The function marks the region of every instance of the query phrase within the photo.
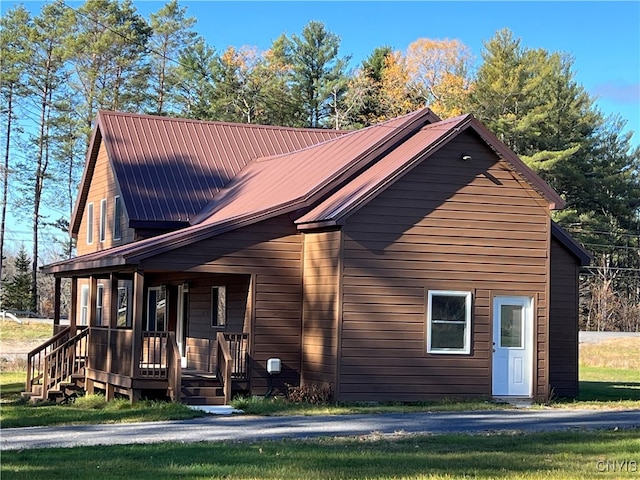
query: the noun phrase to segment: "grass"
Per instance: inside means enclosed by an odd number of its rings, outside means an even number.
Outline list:
[[[412,435],[385,436],[374,434],[352,438],[327,438],[303,441],[290,440],[243,443],[232,442],[179,444],[173,443],[137,445],[42,449],[2,452],[2,478],[33,480],[71,477],[77,480],[135,478],[139,480],[231,478],[294,479],[348,478],[353,479],[441,479],[462,478],[485,479],[531,479],[637,478],[640,468],[640,430],[612,431],[562,432],[524,434],[458,435],[416,436]]]
[[[53,332],[53,328],[51,323],[25,320],[22,324],[13,321],[5,320],[0,320],[0,343],[4,344],[14,342],[43,342],[52,336]]]
[[[24,388],[25,373],[8,371],[4,367],[0,374],[0,420],[2,428],[43,425],[150,421],[192,418],[202,416],[202,412],[191,410],[185,406],[162,402],[140,402],[132,406],[125,400],[106,403],[101,396],[91,396],[69,405],[53,405],[47,404],[34,406],[26,403],[19,397]],[[554,402],[552,406],[559,408],[640,408],[640,362],[637,339],[619,339],[597,344],[584,344],[580,346],[580,397],[575,400]],[[362,404],[358,403],[317,405],[291,403],[281,398],[245,397],[233,400],[233,406],[253,415],[335,415],[365,413],[381,413],[485,410],[510,408],[484,400],[460,401],[449,399],[437,402]]]
[[[640,340],[636,338],[620,338],[601,342],[594,344],[580,344],[580,363],[579,367],[580,391],[578,398],[574,401],[568,402],[560,402],[558,406],[577,406],[581,408],[633,408],[640,409]]]

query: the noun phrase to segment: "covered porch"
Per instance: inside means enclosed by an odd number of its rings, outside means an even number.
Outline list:
[[[90,393],[101,390],[109,400],[117,394],[126,396],[132,401],[148,396],[168,396],[171,400],[188,403],[215,404],[228,403],[234,391],[248,391],[253,282],[251,274],[195,273],[123,269],[116,272],[95,271],[56,273],[55,286],[54,337],[30,353],[28,359],[27,395],[34,399],[62,398],[79,387]],[[62,278],[70,278],[69,326],[60,325],[62,286]]]

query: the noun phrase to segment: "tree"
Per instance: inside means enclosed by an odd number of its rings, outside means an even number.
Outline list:
[[[92,123],[99,109],[126,111],[141,111],[146,101],[147,83],[149,76],[149,67],[145,57],[151,30],[145,20],[137,13],[130,0],[119,2],[115,0],[88,0],[74,12],[74,26],[67,44],[69,51],[69,63],[74,72],[72,88],[84,99],[80,115],[83,120],[85,140],[85,145],[88,146]]]
[[[177,107],[170,101],[174,98],[171,94],[179,82],[178,71],[179,67],[174,61],[191,48],[196,40],[196,34],[192,29],[196,22],[195,18],[186,16],[187,8],[180,8],[177,0],[171,0],[157,12],[150,15],[150,25],[152,33],[149,39],[150,61],[150,79],[151,101],[150,112],[160,114],[175,112]]]
[[[444,118],[460,115],[467,110],[468,100],[471,90],[471,82],[469,74],[472,57],[471,50],[458,40],[438,40],[422,38],[410,44],[405,57],[406,67],[409,78],[410,86],[422,100],[424,104],[430,107],[435,113]]]
[[[41,219],[41,210],[45,183],[50,174],[51,148],[51,129],[54,104],[60,92],[66,85],[65,67],[66,51],[64,47],[65,37],[69,30],[69,17],[65,8],[59,3],[45,5],[39,16],[35,17],[28,37],[31,44],[31,57],[26,67],[27,73],[27,88],[34,103],[33,107],[38,116],[31,141],[34,147],[33,164],[28,163],[23,166],[24,183],[33,191],[30,198],[32,209],[33,260],[31,278],[32,292],[30,298],[32,302],[30,309],[37,312],[38,285],[37,281],[38,267],[39,238]]]
[[[214,120],[215,114],[214,110],[215,82],[216,71],[219,67],[218,58],[214,49],[206,44],[203,38],[199,38],[194,44],[193,48],[184,52],[180,55],[176,71],[177,81],[177,86],[174,94],[176,103],[180,106],[178,110],[179,115],[189,118],[195,118],[203,120]]]
[[[0,21],[0,112],[4,127],[3,131],[4,139],[4,160],[2,170],[2,205],[0,233],[0,280],[2,277],[5,248],[6,217],[7,211],[9,183],[11,172],[11,158],[13,135],[16,125],[16,102],[24,98],[25,92],[23,86],[25,82],[25,72],[24,65],[31,56],[30,45],[27,39],[28,35],[26,31],[31,23],[31,17],[27,10],[21,5],[7,11]]]
[[[345,70],[349,57],[339,57],[340,38],[335,34],[327,31],[325,27],[321,22],[311,21],[303,28],[301,36],[293,35],[286,45],[287,49],[286,56],[291,66],[291,81],[294,94],[305,114],[304,125],[310,127],[320,127],[326,125],[326,120],[330,116],[335,99],[332,93],[338,85],[345,82],[346,76]]]
[[[5,282],[2,300],[2,308],[12,310],[27,311],[31,310],[33,304],[31,286],[31,262],[23,245],[14,261],[15,268],[15,272],[11,279]]]

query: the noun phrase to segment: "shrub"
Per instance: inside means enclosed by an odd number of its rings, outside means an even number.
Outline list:
[[[329,384],[324,384],[320,386],[314,384],[297,386],[286,384],[287,388],[287,396],[288,400],[294,403],[307,403],[316,405],[321,404],[325,404],[329,402],[331,398],[331,388]]]

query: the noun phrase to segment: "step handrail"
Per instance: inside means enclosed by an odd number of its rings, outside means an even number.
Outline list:
[[[232,392],[232,358],[231,353],[223,332],[217,332],[217,375],[222,385],[226,404],[230,403]]]
[[[78,374],[85,365],[88,347],[86,338],[90,333],[91,328],[86,328],[79,332],[45,356],[42,383],[42,398],[46,399],[50,390],[54,389],[61,383],[73,375]],[[78,352],[78,345],[80,345],[80,352]]]
[[[171,399],[174,402],[180,402],[181,396],[181,357],[174,332],[169,332],[167,343],[168,341],[167,350],[167,367],[168,387]]]
[[[33,387],[42,379],[44,358],[49,353],[57,348],[69,339],[70,327],[67,327],[62,330],[39,346],[32,350],[27,355],[27,375],[25,387],[26,391],[30,393],[34,391]]]

